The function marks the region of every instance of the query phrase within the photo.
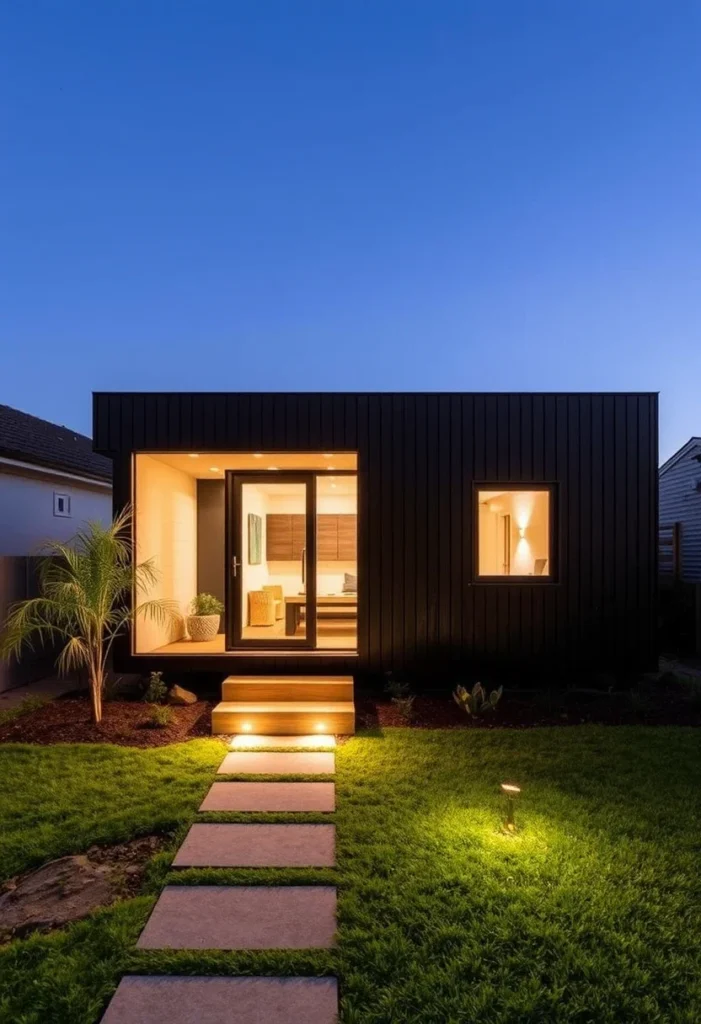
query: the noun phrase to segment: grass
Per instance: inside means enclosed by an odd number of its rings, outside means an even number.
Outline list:
[[[39,709],[48,702],[49,698],[40,696],[28,696],[16,704],[8,708],[0,710],[0,725],[5,725],[23,716]]]
[[[168,854],[154,858],[144,896],[113,906],[61,933],[15,942],[0,952],[0,1021],[21,1024],[93,1024],[123,972],[339,974],[344,1024],[469,1024],[663,1022],[690,1024],[701,1019],[699,837],[701,822],[701,732],[687,728],[588,727],[495,732],[395,730],[357,738],[337,749],[339,945],[336,951],[195,952],[135,950],[134,944],[161,884],[168,878]],[[0,848],[4,875],[96,841],[113,841],[158,828],[174,829],[174,844],[192,818],[222,756],[221,743],[205,740],[149,751],[107,747],[0,748],[0,769],[6,784],[0,807]],[[188,871],[180,883],[325,883],[334,877],[333,871]],[[498,787],[502,780],[517,780],[524,789],[516,810],[519,831],[511,837],[500,829],[504,806]]]

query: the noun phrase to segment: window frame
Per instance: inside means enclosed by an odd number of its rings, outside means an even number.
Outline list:
[[[61,492],[53,491],[53,513],[54,517],[67,518],[72,518],[71,499],[70,493],[66,492]],[[63,512],[59,507],[59,504],[62,500],[64,503],[64,508]]]
[[[533,482],[529,481],[509,482],[486,480],[473,483],[473,492],[472,511],[473,515],[472,532],[472,544],[473,560],[472,583],[476,585],[519,586],[549,587],[559,583],[559,526],[557,492],[557,484],[553,482]],[[497,491],[532,491],[547,492],[549,496],[548,560],[551,572],[546,576],[516,575],[479,575],[479,492],[488,490]]]

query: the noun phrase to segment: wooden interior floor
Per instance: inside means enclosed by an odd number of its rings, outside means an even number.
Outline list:
[[[357,635],[354,622],[352,629],[345,629],[343,623],[336,624],[329,622],[323,624],[319,623],[317,634],[317,650],[332,650],[353,651],[357,650]],[[228,654],[235,655],[233,651],[225,651],[225,634],[218,634],[216,638],[210,641],[194,643],[188,640],[178,641],[158,648],[152,653],[176,655]],[[284,624],[281,622],[272,627],[245,627],[244,632],[244,639],[270,639],[271,644],[279,645],[282,650],[285,643]]]

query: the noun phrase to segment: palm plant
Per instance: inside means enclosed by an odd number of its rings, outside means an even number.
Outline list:
[[[32,648],[34,639],[63,641],[64,645],[57,659],[57,666],[61,674],[84,668],[88,674],[93,722],[99,723],[102,717],[102,700],[109,656],[115,639],[140,615],[164,625],[177,616],[177,607],[174,602],[161,599],[137,601],[157,583],[159,576],[152,559],[132,566],[131,509],[127,507],[106,527],[97,522],[90,522],[68,543],[50,542],[45,546],[39,566],[39,597],[21,601],[11,607],[0,643],[0,657],[20,656],[23,647]]]

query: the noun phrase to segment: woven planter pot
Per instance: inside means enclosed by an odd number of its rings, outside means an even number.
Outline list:
[[[220,615],[215,614],[213,615],[202,616],[192,615],[187,617],[187,628],[191,641],[196,642],[201,642],[213,640],[219,632]]]

